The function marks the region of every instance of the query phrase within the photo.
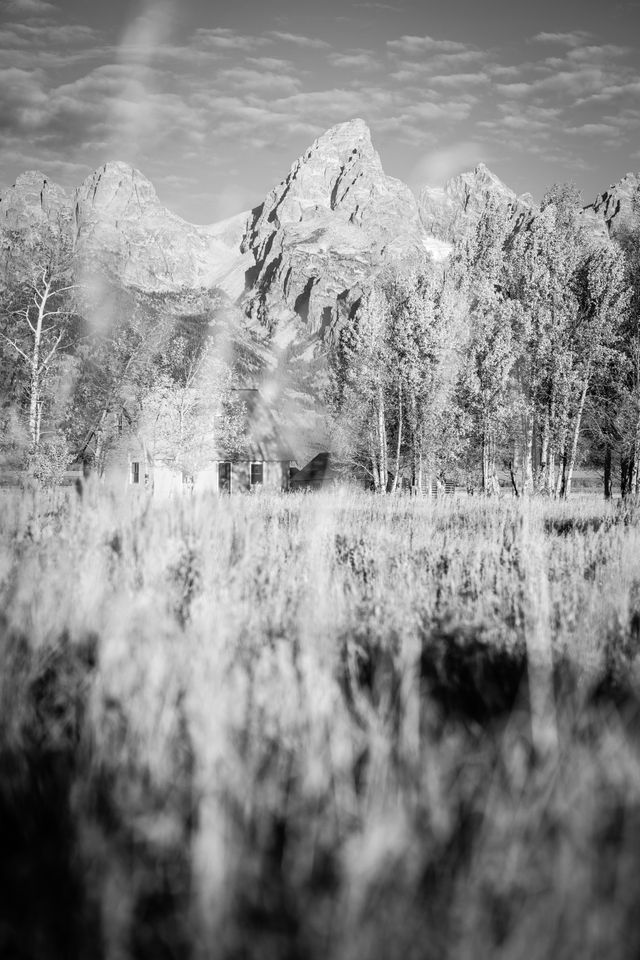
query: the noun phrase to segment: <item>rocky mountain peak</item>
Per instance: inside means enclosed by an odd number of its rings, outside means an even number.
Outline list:
[[[92,273],[96,268],[126,285],[147,289],[173,291],[211,286],[215,283],[216,266],[214,252],[216,241],[209,236],[206,229],[188,223],[165,208],[160,201],[152,184],[140,171],[125,162],[108,162],[87,177],[75,193],[74,204],[75,245],[79,263]]]
[[[296,315],[315,333],[335,323],[340,303],[347,309],[352,298],[348,291],[357,289],[364,279],[391,259],[400,259],[425,250],[416,200],[407,185],[385,175],[379,156],[373,146],[369,129],[363,120],[356,119],[331,128],[317,139],[293,165],[287,177],[272,190],[263,204],[254,210],[243,240],[243,250],[252,253],[254,264],[247,277],[252,290],[248,306],[253,315],[283,319]]]
[[[18,176],[14,185],[0,194],[0,222],[4,228],[12,230],[34,230],[46,224],[54,225],[59,223],[64,227],[70,219],[71,199],[62,187],[49,180],[45,174],[37,170],[29,170]]]
[[[637,226],[640,222],[640,173],[629,172],[620,181],[612,185],[597,197],[593,203],[585,207],[585,214],[595,226],[614,236],[633,226]]]
[[[340,210],[345,217],[361,221],[364,214],[363,205],[374,198],[370,194],[385,178],[380,159],[373,146],[369,129],[363,120],[356,119],[331,128],[314,141],[307,151],[294,162],[288,176],[272,190],[256,214],[251,244],[264,237],[268,238],[276,227],[289,223],[298,223],[319,213]],[[267,221],[262,215],[267,210]]]
[[[121,161],[115,161],[106,164],[88,176],[76,191],[75,199],[76,207],[76,216],[83,220],[82,214],[86,213],[88,209],[99,210],[102,216],[106,215],[113,218],[142,215],[149,206],[160,206],[155,189],[151,183],[140,171]]]
[[[471,233],[489,202],[496,202],[507,209],[515,220],[532,208],[533,202],[530,195],[517,196],[515,192],[506,186],[484,163],[479,162],[473,170],[452,177],[443,188],[424,187],[419,196],[420,214],[424,228],[431,236],[451,242],[457,237]]]

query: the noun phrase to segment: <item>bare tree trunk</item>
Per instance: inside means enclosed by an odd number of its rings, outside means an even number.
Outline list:
[[[512,487],[516,498],[519,497],[519,493],[515,477],[515,470],[512,461],[509,461],[509,468]]]
[[[621,456],[620,477],[621,495],[623,499],[629,495],[630,491],[631,464],[632,460],[632,456]]]
[[[540,467],[538,479],[538,485],[540,490],[546,490],[548,487],[548,463],[550,444],[550,440],[549,436],[550,430],[550,419],[549,410],[548,408],[543,419],[541,446],[540,459]]]
[[[492,430],[490,445],[490,474],[491,490],[492,494],[498,496],[500,493],[500,486],[496,470],[496,462],[497,446],[495,434]]]
[[[374,439],[373,431],[370,427],[369,432],[369,453],[371,462],[373,479],[374,490],[379,493],[380,483],[380,477],[378,460],[377,455],[377,445]]]
[[[484,495],[495,495],[499,494],[499,484],[496,473],[495,461],[496,459],[496,442],[493,428],[489,420],[489,416],[485,414],[482,441],[482,487]]]
[[[381,384],[378,388],[378,431],[379,453],[380,487],[380,493],[386,492],[388,481],[388,463],[387,440],[385,414],[384,396]]]
[[[38,443],[38,413],[39,391],[38,362],[38,357],[37,352],[34,348],[34,356],[32,360],[31,368],[29,392],[29,431],[33,447],[37,449]]]
[[[396,493],[400,468],[401,449],[403,430],[403,413],[402,390],[401,385],[398,388],[398,431],[396,453],[394,475],[391,492]]]
[[[30,364],[29,422],[29,429],[34,448],[39,447],[41,410],[40,395],[41,359],[41,349],[46,308],[51,288],[51,280],[46,280],[43,274],[44,287],[40,297],[36,296],[36,302],[38,306],[38,312],[35,327],[28,320],[33,332],[33,347]]]
[[[612,455],[611,444],[607,441],[605,448],[604,469],[604,494],[605,500],[610,500],[612,496]]]
[[[532,492],[533,488],[533,448],[534,422],[533,415],[527,419],[525,431],[525,440],[524,461],[523,465],[524,469],[524,492],[528,494]]]
[[[549,458],[547,474],[547,482],[546,487],[548,495],[553,495],[555,489],[556,479],[556,462],[555,451],[552,445],[549,446]]]
[[[569,462],[563,494],[565,497],[569,495],[571,491],[572,476],[574,470],[577,453],[581,424],[589,383],[588,376],[584,381],[577,412],[574,428]]]
[[[552,394],[549,411],[549,433],[547,479],[547,491],[549,495],[554,495],[556,480],[556,452],[553,440],[553,434],[557,431],[556,414],[557,405],[556,398],[556,391],[554,387]]]
[[[568,458],[566,444],[565,442],[562,453],[562,463],[559,478],[559,495],[562,499],[566,496],[567,490],[567,472]]]
[[[519,496],[518,485],[518,477],[520,468],[519,463],[521,450],[518,442],[518,438],[516,437],[513,442],[513,453],[512,460],[508,463],[512,481],[512,485]]]
[[[638,494],[640,491],[640,465],[639,461],[640,457],[640,412],[639,414],[636,423],[632,457],[630,466],[629,491],[632,494]]]
[[[557,499],[563,495],[565,478],[566,464],[566,427],[563,428],[561,438],[558,449],[558,470],[556,478],[554,495]]]
[[[483,494],[488,495],[488,447],[486,430],[483,430],[482,437],[482,468],[481,485]]]

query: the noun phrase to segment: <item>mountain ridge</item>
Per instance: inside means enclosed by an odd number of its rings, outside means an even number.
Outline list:
[[[488,200],[504,206],[515,223],[536,207],[530,194],[517,195],[484,164],[451,178],[442,188],[424,187],[416,196],[404,182],[386,175],[364,119],[356,118],[327,129],[294,161],[288,173],[254,209],[216,223],[195,226],[163,206],[152,183],[135,167],[120,161],[110,161],[88,175],[71,195],[39,171],[26,171],[0,195],[0,225],[3,270],[10,270],[11,232],[37,233],[55,225],[70,236],[82,275],[100,271],[125,286],[161,292],[218,288],[242,308],[250,319],[268,326],[282,347],[301,335],[315,339],[325,337],[348,316],[366,283],[387,265],[427,255],[438,261],[446,258],[454,240],[472,230]],[[615,236],[632,213],[633,198],[640,190],[640,175],[629,174],[585,206],[585,214],[594,232]]]

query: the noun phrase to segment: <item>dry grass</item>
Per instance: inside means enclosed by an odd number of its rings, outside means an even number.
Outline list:
[[[164,505],[137,499],[117,501],[90,489],[82,501],[68,495],[1,495],[0,540],[0,956],[11,958],[143,958],[353,960],[364,958],[634,958],[640,949],[636,901],[640,883],[640,750],[638,652],[640,648],[640,528],[632,511],[586,499],[563,504],[373,498],[362,494],[205,499]]]

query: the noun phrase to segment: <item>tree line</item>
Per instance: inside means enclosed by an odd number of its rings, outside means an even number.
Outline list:
[[[244,437],[243,411],[233,392],[242,374],[242,353],[228,342],[239,322],[234,312],[229,318],[215,291],[166,295],[126,289],[77,267],[65,224],[53,224],[34,237],[15,231],[4,233],[5,275],[0,293],[0,471],[38,480],[60,483],[68,466],[83,463],[101,475],[111,453],[118,445],[135,443],[150,465],[158,458],[166,459],[188,475],[220,448],[231,449]]]
[[[580,460],[603,471],[605,496],[611,497],[616,480],[623,496],[640,491],[640,198],[614,240],[596,232],[584,216],[578,192],[571,184],[551,187],[538,208],[518,217],[503,202],[488,202],[472,235],[460,237],[445,265],[435,265],[427,256],[384,271],[365,289],[354,316],[339,329],[328,348],[328,384],[323,393],[331,447],[348,472],[355,470],[377,491],[425,490],[448,479],[495,495],[506,482],[516,495],[539,492],[558,497],[568,495]],[[37,479],[58,479],[71,461],[89,457],[99,473],[122,434],[137,437],[151,461],[159,455],[191,473],[220,447],[231,449],[242,440],[242,411],[233,403],[234,387],[259,374],[240,312],[222,305],[216,292],[157,295],[122,289],[102,279],[78,275],[67,230],[54,223],[36,239],[4,231],[4,281],[0,289],[0,456]]]
[[[419,490],[447,478],[494,494],[505,481],[516,495],[540,492],[559,497],[569,495],[579,458],[603,470],[605,496],[611,497],[616,468],[622,495],[640,492],[640,229],[640,202],[635,201],[635,214],[615,240],[598,233],[584,216],[578,192],[572,185],[556,185],[547,192],[539,208],[518,220],[504,203],[488,202],[472,236],[460,238],[443,270],[426,259],[383,273],[363,295],[353,324],[342,327],[331,354],[332,379],[328,393],[333,441],[343,462],[357,465],[378,491],[395,491],[400,484]]]

